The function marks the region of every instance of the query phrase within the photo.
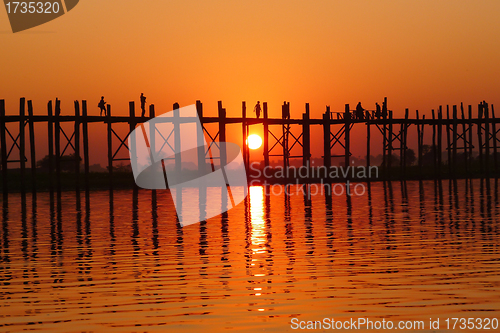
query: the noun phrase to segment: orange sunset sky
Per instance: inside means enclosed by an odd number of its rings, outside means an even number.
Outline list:
[[[97,104],[101,95],[112,105],[114,115],[127,114],[128,101],[135,100],[138,104],[141,91],[147,96],[147,102],[156,104],[157,114],[170,111],[174,101],[184,105],[192,104],[198,99],[204,102],[205,115],[216,115],[217,101],[222,100],[229,116],[240,116],[242,101],[247,101],[250,111],[257,100],[268,102],[271,117],[280,116],[282,101],[290,101],[292,118],[299,118],[306,102],[310,102],[312,117],[318,118],[328,104],[334,111],[342,111],[346,102],[353,108],[359,100],[370,110],[387,95],[389,107],[400,117],[407,106],[414,116],[415,108],[430,116],[430,110],[441,105],[461,103],[475,105],[483,100],[500,106],[500,0],[466,1],[357,1],[318,0],[314,1],[238,1],[187,0],[177,1],[155,0],[82,0],[72,11],[53,21],[26,31],[12,34],[5,9],[0,10],[0,99],[5,99],[8,115],[18,112],[18,97],[33,99],[36,114],[45,114],[47,100],[57,97],[62,100],[62,114],[72,114],[73,100],[88,100],[90,114],[98,114]]]

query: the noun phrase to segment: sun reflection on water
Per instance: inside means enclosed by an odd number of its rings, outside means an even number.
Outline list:
[[[249,188],[250,208],[251,237],[252,253],[251,274],[255,279],[253,289],[251,294],[256,297],[261,297],[264,292],[262,286],[263,279],[267,276],[264,265],[266,253],[267,253],[266,238],[266,232],[264,189],[262,186],[253,186]],[[266,310],[263,308],[258,308],[257,311],[261,312]]]
[[[264,190],[262,186],[253,186],[249,188],[250,206],[251,232],[251,239],[253,247],[252,249],[254,253],[263,253],[265,250],[266,233],[265,229],[264,208]]]

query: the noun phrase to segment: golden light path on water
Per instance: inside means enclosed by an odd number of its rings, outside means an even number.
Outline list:
[[[261,255],[265,255],[266,251],[266,236],[264,214],[264,188],[261,186],[249,186],[250,208],[251,234],[252,252],[252,260],[251,267],[257,269],[253,276],[258,277],[262,277],[266,276],[265,271],[263,268],[264,263],[264,259]],[[253,288],[256,297],[262,296],[262,286],[258,285]],[[256,309],[261,312],[266,310],[263,308]]]
[[[252,230],[251,237],[253,248],[254,253],[262,253],[265,249],[265,232],[264,209],[264,190],[262,186],[253,186],[249,188],[250,204],[251,222]]]

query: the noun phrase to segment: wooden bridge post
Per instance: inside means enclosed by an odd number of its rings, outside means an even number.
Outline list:
[[[21,178],[20,180],[21,190],[21,194],[25,195],[26,188],[25,175],[25,131],[25,99],[24,97],[20,99],[20,105],[19,114],[20,118],[19,123],[19,149],[20,171]]]
[[[387,97],[384,97],[384,100],[382,108],[382,114],[381,114],[383,121],[383,156],[382,165],[385,173],[386,171],[388,165],[387,160],[387,151],[388,147],[387,132],[388,111],[387,104]]]
[[[424,132],[423,134],[424,124],[420,124],[419,122],[420,118],[417,109],[416,113],[417,117],[417,144],[418,164],[418,174],[420,179],[422,179],[423,175],[422,170],[423,163],[422,165],[422,152],[423,140]],[[423,118],[422,121],[423,122]]]
[[[409,109],[407,108],[406,107],[405,111],[404,130],[402,136],[404,142],[403,147],[403,173],[404,177],[406,177],[407,159],[407,152],[408,148],[407,141],[407,136],[409,124]]]
[[[442,108],[443,107],[439,106],[438,114],[438,118],[437,137],[438,135],[437,142],[437,152],[438,172],[438,177],[441,178],[442,176]]]
[[[366,170],[371,170],[369,169],[370,165],[370,157],[371,151],[370,153],[371,147],[370,148],[371,140],[371,131],[370,126],[371,128],[371,122],[370,117],[366,117],[366,133],[367,137],[366,150]],[[368,178],[367,180],[369,181],[370,179]]]
[[[30,99],[27,103],[28,107],[28,114],[29,120],[28,118],[29,129],[30,151],[31,170],[32,182],[32,191],[33,201],[36,197],[37,190],[36,173],[36,161],[35,138],[34,126],[33,109],[32,102]]]
[[[452,151],[451,147],[452,147],[450,135],[450,118],[449,105],[447,105],[446,110],[447,114],[446,125],[447,145],[446,144],[447,150],[447,154],[448,174],[448,178],[452,179],[451,178],[453,173],[452,170]]]
[[[493,149],[494,164],[495,176],[497,179],[499,176],[499,172],[497,147],[497,136],[496,123],[496,119],[494,110],[494,106],[492,103],[491,107],[491,111],[492,129]]]
[[[407,127],[408,113],[409,111],[407,107],[405,110],[405,121],[401,123],[400,132],[400,178],[404,178],[405,173],[406,169],[406,137]]]
[[[389,180],[392,176],[391,172],[392,164],[393,144],[393,113],[392,111],[388,111],[389,116],[388,123],[388,133],[389,131],[388,140],[388,168],[389,172],[388,174]]]
[[[478,139],[479,159],[480,168],[481,178],[483,178],[482,176],[484,172],[483,163],[483,148],[482,131],[482,127],[483,109],[483,105],[481,102],[478,106],[478,117],[477,121],[478,121],[477,127],[478,125],[477,133]]]
[[[137,123],[137,121],[135,111],[135,104],[132,100],[129,103],[129,118],[128,122],[129,126],[129,133],[131,133],[135,130]],[[130,146],[129,148],[132,153],[133,158],[132,159],[131,163],[137,163],[136,155],[137,157],[136,136],[131,134],[130,139]],[[138,186],[137,186],[134,181],[133,190],[134,191],[133,196],[134,198],[137,197],[138,191]],[[154,104],[152,110],[150,105],[150,115],[155,113],[154,108]],[[153,146],[150,142],[150,149],[155,146]],[[154,138],[153,140],[153,145],[154,143]]]
[[[267,102],[263,102],[263,126],[264,146],[264,163],[265,167],[269,167],[269,136],[268,111]]]
[[[7,155],[6,132],[6,119],[5,100],[1,99],[0,102],[0,124],[1,156],[2,176],[2,180],[3,198],[4,204],[7,202],[9,190],[8,192],[8,170]]]
[[[386,169],[388,164],[387,163],[387,148],[388,144],[387,135],[387,117],[382,117],[383,121],[383,128],[382,132],[383,136],[383,154],[382,165],[385,173],[386,171],[387,173]]]
[[[288,141],[288,125],[285,120],[286,120],[287,105],[285,101],[282,107],[282,140],[283,162],[283,167],[286,171],[289,165],[288,156],[289,158]]]
[[[53,110],[52,101],[49,101],[47,106],[48,118],[48,156],[49,178],[49,190],[51,198],[52,198],[54,190],[53,179],[54,154],[54,127]]]
[[[129,117],[128,121],[129,129],[129,145],[130,143],[129,151],[131,166],[134,170],[137,165],[137,144],[136,140],[138,135],[142,135],[142,133],[134,135],[131,133],[136,129],[137,120],[135,114],[135,101],[129,101]],[[149,123],[152,128],[150,128],[150,149],[156,150],[154,141],[156,136],[152,134],[155,130],[155,122],[154,120]],[[150,105],[149,112],[150,116],[155,114],[155,110],[154,109],[154,105]],[[133,187],[135,192],[137,186],[134,181]],[[151,144],[151,139],[153,136],[153,141]]]
[[[452,140],[453,144],[452,151],[452,157],[453,165],[452,169],[454,178],[458,177],[457,176],[457,142],[458,144],[457,135],[458,125],[457,116],[458,118],[457,109],[457,105],[453,105],[452,117],[453,127]]]
[[[345,160],[344,162],[346,170],[350,165],[350,134],[351,120],[350,113],[349,104],[345,104],[345,111],[344,115],[345,125],[345,131],[344,135],[345,139]]]
[[[149,155],[151,158],[151,163],[155,163],[154,159],[156,155],[156,131],[157,133],[156,126],[156,119],[154,119],[155,115],[155,109],[152,103],[149,107],[149,119],[148,123],[149,127]],[[132,122],[129,122],[129,139],[134,141],[134,147],[136,144],[135,140],[136,136],[131,134],[135,130],[136,123],[132,127]],[[136,154],[134,148],[134,152],[132,155],[131,161],[136,159]],[[140,122],[142,122],[140,126],[142,127],[144,122],[148,121],[141,119]],[[141,118],[147,117],[144,112],[144,117],[141,112]],[[134,110],[134,118],[135,116],[135,108]],[[143,133],[145,135],[145,128]],[[130,109],[129,112],[130,114]]]
[[[250,150],[248,145],[246,142],[247,139],[250,134],[249,125],[247,121],[247,116],[246,101],[245,103],[244,109],[245,113],[245,120],[244,118],[245,126],[246,136],[244,139],[244,147],[246,159],[246,170],[248,170],[250,166]]]
[[[305,103],[305,113],[302,114],[302,121],[303,143],[303,159],[302,164],[309,169],[311,167],[310,163],[311,163],[310,159],[311,155],[310,150],[310,110],[309,103]]]
[[[61,193],[61,167],[60,163],[61,163],[60,140],[60,134],[61,130],[60,125],[60,101],[56,97],[55,108],[55,130],[54,134],[55,154],[56,176],[56,184],[57,200],[58,206],[60,205]]]
[[[432,144],[433,162],[434,178],[437,179],[437,152],[437,127],[436,122],[435,111],[436,110],[432,109],[432,121],[433,119],[432,128],[433,132],[432,137]]]
[[[489,109],[489,105],[485,102],[483,102],[484,108],[485,138],[485,172],[486,178],[490,178],[490,141],[490,128]]]
[[[330,139],[331,132],[330,127],[330,114],[329,109],[328,107],[326,111],[323,115],[323,138],[324,144],[323,161],[323,165],[326,167],[327,171],[327,176],[325,177],[328,177],[329,171],[331,164],[331,160]]]
[[[220,145],[220,167],[222,168],[226,166],[227,164],[227,155],[225,143],[226,143],[226,109],[222,107],[222,101],[219,101],[218,104],[219,127],[219,142],[223,144]]]
[[[148,123],[149,125],[149,146],[150,152],[149,156],[151,156],[151,163],[153,163],[153,157],[156,156],[156,120],[152,118],[154,118],[155,111],[154,109],[154,105],[150,105],[149,108],[149,115],[150,119]],[[133,136],[134,138],[134,145],[136,144],[135,139],[135,135],[132,135],[132,133],[135,128],[130,127],[131,123],[129,123],[129,131],[130,135],[129,137],[131,141]],[[134,152],[131,156],[133,156],[132,159],[136,159],[135,149]]]
[[[177,174],[181,174],[180,173],[182,169],[181,150],[181,146],[180,123],[180,112],[179,107],[180,109],[179,103],[174,103],[173,106],[173,115],[174,135],[174,139],[175,161],[175,170]]]
[[[88,126],[87,103],[84,99],[82,102],[82,124],[83,140],[83,144],[84,158],[83,156],[84,164],[84,183],[86,199],[86,207],[89,207],[89,168],[89,149]]]
[[[425,125],[426,124],[422,124],[421,131],[421,140],[420,144],[422,148],[422,152],[423,151],[424,141]],[[422,118],[423,121],[425,121],[425,115],[423,115]]]
[[[155,106],[154,104],[150,104],[149,107],[149,116],[151,119],[155,117]]]
[[[149,122],[150,126],[150,148],[154,153],[155,151],[155,144],[156,128],[154,119],[155,117],[155,108],[154,104],[150,104],[149,107],[149,116],[152,121]],[[151,192],[152,197],[151,195],[152,205],[153,210],[152,212],[154,217],[158,216],[157,215],[157,191],[158,190],[154,189]],[[136,141],[131,138],[131,141]],[[138,185],[134,185],[135,188]],[[201,118],[200,116],[200,120],[201,122]],[[132,132],[131,130],[130,133]]]
[[[135,104],[132,100],[132,102],[129,102],[129,121],[128,119],[129,127],[129,133],[131,133],[135,130],[137,123],[137,121],[135,111]],[[134,180],[133,187],[133,206],[137,208],[138,202],[138,187]],[[130,151],[136,152],[136,136],[132,135],[131,137],[130,144]],[[150,150],[152,146],[153,147],[150,140]],[[112,192],[110,192],[110,197],[112,197]],[[153,161],[150,162],[153,163]],[[111,122],[111,117],[110,120]]]
[[[286,126],[287,131],[286,134],[286,140],[287,160],[287,167],[291,166],[290,165],[290,154],[291,156],[289,141],[290,133],[290,129],[291,127],[290,122],[288,122]],[[290,102],[286,102],[286,117],[289,121],[291,118],[290,111]]]
[[[401,121],[399,138],[400,144],[399,148],[400,152],[400,159],[399,163],[400,173],[399,175],[401,179],[404,172],[404,153],[405,155],[404,148],[404,138],[403,138],[405,127],[405,123]]]
[[[242,147],[243,159],[245,168],[248,173],[249,165],[249,155],[247,137],[248,139],[248,127],[246,121],[246,103],[244,100],[242,103]]]
[[[473,172],[473,143],[472,145],[473,139],[473,129],[472,110],[472,106],[468,104],[468,115],[469,123],[468,121],[469,131],[469,168],[470,176],[472,176]]]
[[[461,103],[461,109],[462,129],[462,133],[463,151],[463,155],[464,159],[463,159],[465,166],[465,175],[468,176],[470,171],[469,168],[469,164],[468,147],[466,136],[467,134],[466,121],[464,111],[463,103]]]
[[[107,106],[106,118],[107,126],[107,132],[108,160],[108,167],[109,187],[110,195],[112,195],[113,187],[113,157],[112,132],[111,111],[111,107],[108,103]]]
[[[420,111],[416,110],[417,130],[417,145],[418,165],[419,173],[419,177],[421,180],[423,175],[422,172],[422,140],[421,142],[422,135],[421,130],[421,126],[419,122],[420,118],[419,117],[419,112]]]
[[[77,202],[78,210],[80,207],[80,164],[81,160],[80,155],[80,107],[79,102],[75,100],[74,102],[75,112],[74,133],[75,153],[75,187]]]
[[[201,102],[202,101],[197,100],[196,103],[196,107],[198,116],[200,120],[200,128],[197,129],[197,157],[198,169],[201,175],[204,173],[206,169],[205,158],[205,144],[203,128],[203,106]]]

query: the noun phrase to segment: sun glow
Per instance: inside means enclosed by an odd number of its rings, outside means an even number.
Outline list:
[[[258,149],[262,144],[262,139],[259,135],[255,134],[251,134],[253,135],[249,135],[247,139],[247,144],[250,149]]]

